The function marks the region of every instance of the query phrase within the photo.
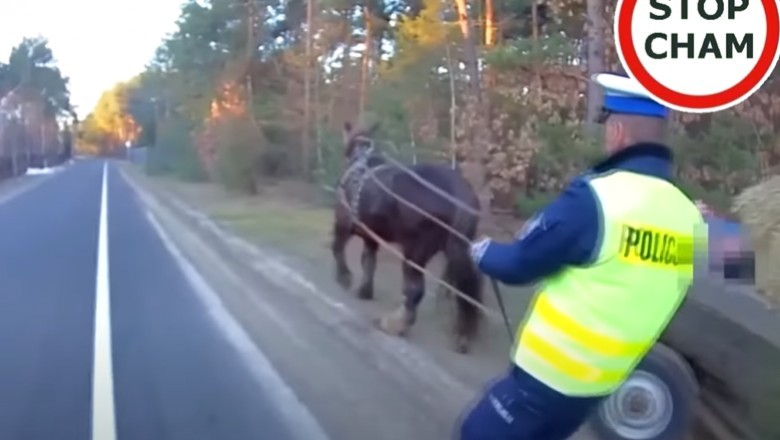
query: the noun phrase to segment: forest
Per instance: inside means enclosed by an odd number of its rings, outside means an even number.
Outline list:
[[[25,38],[11,50],[7,62],[0,61],[0,180],[25,173],[28,168],[43,168],[57,165],[70,158],[72,147],[72,128],[76,119],[76,115],[71,105],[67,78],[60,71],[56,64],[53,52],[44,38]]]
[[[144,72],[106,91],[79,128],[79,149],[105,155],[124,148],[125,143],[148,147],[147,171],[173,175],[185,180],[213,180],[232,190],[254,194],[267,178],[300,179],[322,185],[334,184],[342,165],[341,129],[345,120],[380,124],[379,145],[386,152],[407,161],[443,161],[459,167],[495,212],[526,214],[548,201],[570,178],[600,155],[600,127],[593,122],[601,104],[601,91],[588,80],[590,73],[620,69],[612,33],[615,0],[452,0],[287,0],[190,0],[183,5],[176,29],[161,44]],[[675,114],[671,144],[677,157],[677,178],[688,193],[721,211],[727,211],[732,195],[770,174],[780,163],[780,145],[776,129],[779,119],[780,80],[774,71],[766,84],[747,101],[727,111],[710,114]]]

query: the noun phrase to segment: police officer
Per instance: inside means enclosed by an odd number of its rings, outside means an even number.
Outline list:
[[[533,217],[513,243],[498,243],[485,238],[472,246],[472,255],[483,273],[509,285],[538,282],[539,291],[517,333],[508,373],[488,386],[483,396],[464,415],[457,432],[461,440],[565,440],[575,433],[602,400],[620,387],[662,333],[680,305],[692,281],[693,242],[703,221],[696,205],[673,184],[672,151],[664,145],[669,109],[646,96],[641,87],[623,74],[598,74],[592,78],[606,89],[601,122],[605,124],[607,158],[573,180],[558,198]]]

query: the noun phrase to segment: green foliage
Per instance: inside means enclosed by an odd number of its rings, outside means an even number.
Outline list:
[[[254,168],[252,165],[254,158],[247,146],[242,144],[234,144],[222,148],[217,152],[216,171],[219,182],[226,188],[230,190],[248,194],[255,194],[257,190],[254,172]]]
[[[707,189],[695,181],[688,179],[680,179],[677,183],[686,195],[692,199],[702,200],[706,204],[716,211],[719,215],[731,218],[733,217],[730,211],[733,195],[722,189]]]
[[[495,47],[481,44],[484,40],[486,3],[470,3],[475,41],[489,115],[471,114],[468,52],[463,42],[454,2],[419,0],[405,2],[334,0],[318,3],[315,12],[313,85],[309,90],[310,103],[304,103],[306,0],[280,2],[224,0],[188,0],[183,6],[176,30],[163,42],[147,72],[128,82],[121,107],[140,127],[139,143],[155,145],[149,168],[203,178],[201,162],[212,160],[211,155],[196,154],[195,142],[216,116],[211,105],[223,97],[215,92],[225,84],[252,85],[246,107],[260,132],[250,134],[220,130],[212,136],[215,162],[208,172],[229,187],[251,192],[256,176],[280,176],[308,172],[301,160],[307,147],[318,184],[333,186],[344,166],[340,126],[342,119],[353,119],[359,102],[367,102],[361,120],[382,122],[376,146],[405,162],[450,160],[453,137],[462,160],[469,148],[483,148],[505,159],[486,166],[489,181],[502,183],[500,191],[519,191],[517,207],[523,214],[536,210],[578,173],[604,154],[601,140],[586,137],[581,131],[585,108],[582,77],[587,34],[586,3],[578,2],[539,3],[528,0],[504,0],[493,4],[499,34]],[[697,120],[698,130],[681,133],[673,142],[680,164],[679,179],[690,192],[716,206],[727,206],[730,195],[756,179],[759,157],[764,157],[775,141],[745,119],[723,112]],[[364,40],[367,21],[360,8],[368,9],[377,59],[372,60],[366,100],[362,99],[360,45]],[[469,139],[471,121],[487,115],[491,135]],[[312,145],[302,145],[302,131],[309,128]],[[183,120],[188,127],[171,129]],[[304,127],[307,104],[309,127]],[[0,91],[4,78],[0,65]],[[451,110],[457,119],[451,127]]]
[[[736,187],[743,187],[753,182],[757,176],[759,148],[762,144],[769,144],[773,140],[759,134],[755,126],[746,120],[729,113],[718,113],[713,115],[707,129],[695,134],[678,133],[673,142],[679,161],[687,167],[699,170],[702,174],[701,179],[697,179],[706,189],[719,189],[733,193]]]
[[[572,41],[561,34],[544,35],[536,42],[529,38],[519,38],[508,43],[494,48],[486,54],[486,61],[492,66],[506,70],[529,66],[553,60],[564,60],[570,57],[576,52]]]
[[[756,182],[759,177],[759,153],[761,145],[772,145],[773,139],[769,136],[763,135],[748,121],[728,113],[715,113],[704,129],[693,135],[683,132],[678,132],[673,136],[671,144],[675,151],[678,167],[677,174],[680,186],[692,198],[702,200],[723,215],[728,215],[732,201],[732,197],[742,189]]]
[[[195,151],[192,147],[192,138],[190,134],[193,127],[192,123],[180,117],[166,119],[159,127],[158,132],[157,143],[148,149],[147,164],[147,173],[154,175],[169,174],[187,181],[201,181],[206,180],[206,175]]]
[[[527,219],[541,210],[557,197],[558,193],[554,192],[535,192],[530,194],[520,193],[516,196],[516,206],[515,204],[516,214],[521,218]]]
[[[585,136],[579,126],[569,126],[544,122],[538,125],[538,135],[543,143],[543,147],[537,155],[540,165],[550,169],[554,167],[566,167],[582,170],[604,155],[603,142],[599,138],[592,139]]]
[[[604,155],[603,144],[599,139],[591,139],[584,136],[579,127],[569,127],[558,124],[542,123],[538,127],[538,134],[542,145],[531,161],[532,172],[527,191],[519,191],[515,198],[515,212],[522,218],[527,218],[542,209],[556,197],[561,189],[577,174],[582,172],[594,164]]]
[[[164,103],[157,97],[161,96],[160,90],[155,90],[155,84],[153,79],[147,74],[138,76],[129,81],[127,93],[125,110],[129,116],[133,119],[141,131],[137,143],[140,145],[152,145],[156,143],[156,138],[157,124],[164,106]]]
[[[328,130],[327,127],[321,127],[322,131],[322,137],[320,140],[321,150],[321,162],[315,172],[315,179],[320,186],[331,187],[331,188],[336,186],[341,173],[343,169],[344,159],[344,154],[343,137],[341,132],[333,130]]]
[[[227,189],[248,194],[254,194],[258,191],[256,179],[258,165],[261,161],[264,148],[268,145],[257,128],[252,126],[250,122],[244,119],[229,118],[220,122],[215,131],[216,145],[216,175],[219,180]],[[270,154],[264,158],[270,160]]]
[[[555,124],[545,122],[538,125],[538,135],[542,145],[531,161],[532,171],[529,184],[530,189],[537,191],[554,192],[561,190],[573,176],[587,169],[604,156],[603,143],[598,139],[592,139],[584,136],[580,127]]]
[[[89,145],[93,145],[95,146],[104,143],[105,139],[102,132],[99,128],[95,119],[91,113],[81,122],[78,134],[80,141]]]
[[[8,98],[3,104],[8,107],[0,109],[0,149],[6,154],[9,146],[15,145],[14,152],[26,158],[38,157],[32,161],[42,160],[41,164],[50,163],[52,159],[69,157],[72,151],[71,126],[64,120],[75,120],[76,116],[70,102],[70,94],[68,80],[58,68],[47,40],[42,38],[25,38],[12,49],[7,63],[0,62],[0,98]],[[15,165],[13,173],[24,172]],[[63,135],[58,140],[55,136],[58,132]],[[49,133],[45,142],[42,133]],[[14,110],[8,114],[3,114],[10,109]]]
[[[68,87],[68,79],[64,77],[54,62],[54,55],[48,45],[48,41],[43,38],[24,38],[22,42],[13,48],[9,58],[8,64],[0,69],[0,96],[4,90],[7,91],[15,89],[23,90],[29,96],[36,94],[42,98],[45,113],[51,117],[58,115],[73,115],[73,110],[70,103],[70,95]]]

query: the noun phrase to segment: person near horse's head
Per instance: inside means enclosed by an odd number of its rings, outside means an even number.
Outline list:
[[[509,372],[491,384],[460,419],[455,436],[463,440],[513,439],[518,440],[565,440],[575,433],[601,401],[620,387],[656,341],[678,309],[692,281],[694,250],[704,243],[699,241],[704,223],[698,208],[673,182],[673,152],[665,145],[669,109],[649,97],[641,86],[624,74],[595,74],[592,79],[606,89],[600,122],[605,125],[605,159],[572,180],[558,197],[530,219],[512,243],[500,243],[484,238],[472,244],[472,256],[482,273],[506,284],[538,284],[538,291],[520,328],[512,351]]]

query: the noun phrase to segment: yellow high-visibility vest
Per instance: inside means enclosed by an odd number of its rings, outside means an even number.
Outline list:
[[[702,217],[695,204],[670,182],[662,179],[626,171],[615,171],[588,178],[598,202],[601,217],[600,249],[593,263],[587,266],[568,267],[543,282],[518,333],[512,357],[517,365],[542,382],[561,393],[572,396],[596,396],[609,394],[621,385],[657,340],[682,302],[693,278],[694,244],[706,231]]]

